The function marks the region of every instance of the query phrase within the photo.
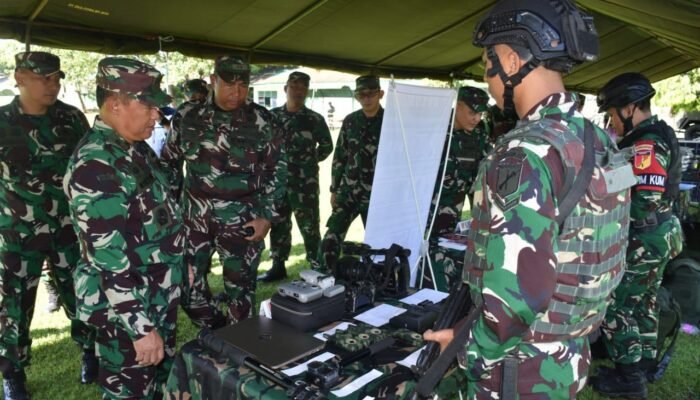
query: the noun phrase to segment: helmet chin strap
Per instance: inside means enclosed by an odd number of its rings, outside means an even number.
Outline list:
[[[634,113],[638,105],[634,104],[634,107],[629,117],[625,118],[623,117],[621,109],[623,108],[619,107],[615,108],[617,114],[619,119],[623,122],[623,134],[620,136],[623,136],[630,132],[634,128],[632,120],[633,118]]]
[[[503,112],[505,117],[518,119],[519,118],[516,112],[513,97],[514,87],[520,84],[525,77],[537,66],[532,60],[529,61],[518,70],[516,74],[508,76],[502,66],[493,46],[487,49],[487,58],[492,62],[492,67],[486,71],[487,76],[491,78],[498,74],[504,86],[504,95],[503,93],[504,107]]]

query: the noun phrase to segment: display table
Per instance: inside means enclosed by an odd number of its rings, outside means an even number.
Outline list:
[[[231,361],[203,347],[198,341],[194,340],[185,344],[177,355],[167,383],[166,398],[182,400],[189,399],[255,399],[282,400],[288,398],[284,389],[244,367],[240,368]],[[364,359],[348,365],[342,372],[342,381],[327,393],[328,399],[380,399],[384,398],[399,399],[407,399],[416,382],[409,379],[412,375],[409,368],[397,363],[418,350],[418,346],[406,345],[407,342],[398,341],[399,345],[378,353],[376,356]],[[441,382],[438,391],[442,399],[459,398],[458,389],[463,386],[464,376],[459,368],[449,372]],[[303,379],[305,372],[292,377],[296,380]],[[287,367],[287,368],[303,363],[306,359]],[[356,386],[357,390],[350,390]]]

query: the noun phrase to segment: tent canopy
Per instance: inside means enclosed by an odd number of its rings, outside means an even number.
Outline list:
[[[192,1],[188,0],[154,1],[132,0],[3,0],[0,4],[0,38],[9,38],[40,45],[115,54],[153,53],[160,50],[181,52],[186,55],[212,58],[223,53],[239,53],[260,64],[300,64],[355,73],[372,73],[410,78],[428,77],[437,79],[466,78],[482,80],[481,49],[471,46],[471,36],[475,24],[493,4],[493,0],[382,0],[214,0]],[[700,66],[700,3],[693,0],[578,0],[578,5],[594,15],[601,42],[601,54],[598,62],[583,64],[566,77],[567,86],[573,90],[594,92],[615,75],[628,71],[642,72],[654,82]]]

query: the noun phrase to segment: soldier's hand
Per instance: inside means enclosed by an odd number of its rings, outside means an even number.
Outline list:
[[[155,329],[154,329],[145,336],[134,342],[134,346],[136,353],[136,361],[143,366],[150,366],[159,364],[164,359],[164,343],[162,339]]]
[[[336,208],[337,206],[336,194],[335,193],[331,193],[330,201],[331,203],[332,208]]]
[[[433,341],[439,343],[441,353],[446,348],[453,339],[454,335],[453,329],[445,329],[436,331],[430,330],[425,331],[423,335],[424,340],[429,341]]]
[[[266,219],[262,218],[257,218],[243,225],[244,228],[251,227],[254,229],[254,234],[250,236],[245,237],[246,240],[255,242],[263,240],[267,234],[270,229],[271,225],[270,221]]]

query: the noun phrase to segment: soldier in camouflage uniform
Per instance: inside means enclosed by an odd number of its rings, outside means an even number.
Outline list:
[[[603,87],[597,98],[599,111],[609,113],[613,129],[622,139],[618,144],[621,150],[626,149],[633,153],[632,164],[638,183],[632,190],[631,222],[629,235],[630,241],[627,251],[627,269],[621,283],[615,291],[603,325],[604,340],[610,356],[615,363],[615,370],[601,369],[593,384],[594,389],[605,395],[645,397],[647,392],[645,375],[652,377],[656,369],[656,350],[659,312],[656,295],[661,282],[666,264],[682,251],[682,234],[680,222],[671,210],[678,198],[681,169],[679,144],[672,129],[650,112],[650,100],[656,93],[646,76],[636,73],[624,73],[614,78]]]
[[[107,57],[98,63],[96,100],[101,110],[93,128],[83,137],[70,160],[64,183],[74,228],[79,238],[82,257],[75,273],[76,281],[75,288],[79,318],[96,328],[100,372],[99,381],[105,399],[152,399],[167,377],[175,350],[177,311],[185,270],[183,262],[184,233],[181,215],[176,199],[170,196],[169,182],[159,169],[158,160],[143,140],[149,137],[159,114],[157,107],[166,105],[171,98],[160,89],[162,75],[152,66],[132,59]]]
[[[334,148],[330,132],[322,116],[303,105],[308,91],[310,76],[304,73],[296,71],[290,74],[285,89],[287,101],[284,106],[273,109],[272,113],[277,117],[283,132],[285,148],[288,161],[288,174],[286,197],[280,206],[280,221],[271,228],[271,247],[272,269],[258,279],[267,282],[272,282],[286,277],[285,262],[290,255],[292,222],[291,217],[293,212],[302,235],[306,251],[306,259],[313,268],[318,268],[316,257],[320,241],[319,192],[319,171],[318,164],[329,156]]]
[[[186,103],[190,102],[193,103],[204,103],[209,93],[208,83],[202,79],[193,79],[185,82],[183,90],[185,95],[187,99]]]
[[[257,269],[264,244],[263,240],[270,228],[279,218],[278,207],[284,196],[287,169],[285,156],[281,146],[282,136],[272,114],[263,107],[247,99],[250,71],[249,65],[237,56],[223,56],[216,59],[215,72],[211,77],[214,94],[204,104],[192,104],[179,110],[173,121],[171,134],[162,155],[165,168],[171,175],[171,187],[176,191],[183,179],[182,168],[184,162],[186,171],[181,199],[188,240],[185,261],[194,268],[196,278],[193,288],[183,296],[183,308],[198,326],[220,327],[226,324],[226,319],[213,302],[207,279],[213,253],[217,252],[223,266],[225,291],[229,299],[227,312],[229,322],[234,323],[247,317],[254,312]]]
[[[90,383],[96,378],[96,360],[94,356],[94,335],[86,325],[75,319],[75,300],[72,274],[80,257],[75,235],[71,226],[66,198],[62,190],[62,179],[71,153],[89,126],[85,116],[77,109],[57,100],[61,80],[65,75],[60,69],[60,59],[54,55],[42,52],[24,52],[16,55],[16,68],[15,77],[20,93],[10,104],[0,108],[0,369],[5,377],[4,388],[6,399],[23,398],[25,377],[24,369],[30,362],[30,344],[29,329],[33,314],[37,288],[43,265],[46,259],[67,315],[71,320],[71,336],[84,350],[83,382]]]
[[[484,48],[485,80],[493,97],[506,114],[516,112],[520,119],[515,129],[502,137],[481,165],[474,186],[474,204],[463,278],[469,284],[475,303],[484,305],[473,326],[467,325],[468,335],[459,359],[469,381],[468,399],[573,399],[585,385],[590,359],[587,335],[600,325],[611,293],[623,275],[629,208],[630,188],[635,180],[630,167],[606,134],[577,112],[574,94],[565,92],[562,75],[578,63],[597,56],[597,37],[592,22],[568,0],[559,3],[504,0],[497,3],[476,26],[473,44]],[[452,340],[454,330],[425,333],[426,339],[447,343]],[[547,39],[541,42],[541,29],[546,29]],[[595,153],[607,153],[608,157],[596,158]],[[570,44],[566,39],[575,35],[577,40]]]
[[[488,150],[488,138],[481,120],[482,113],[488,110],[488,95],[481,89],[466,86],[459,88],[457,105],[455,110],[454,127],[451,139],[447,138],[432,201],[431,215],[437,210],[430,234],[430,246],[431,264],[436,275],[443,275],[445,279],[439,278],[434,279],[436,289],[446,291],[453,282],[461,279],[461,271],[453,268],[458,264],[447,260],[448,254],[437,245],[439,236],[455,232],[456,224],[460,220],[465,199],[476,176],[479,164]],[[449,156],[444,156],[449,142]],[[437,282],[441,283],[438,288]],[[445,160],[447,164],[445,169]]]
[[[365,225],[367,216],[384,111],[379,102],[385,93],[380,87],[379,77],[372,75],[367,75],[356,78],[355,97],[361,105],[361,109],[347,115],[343,121],[336,144],[332,165],[331,202],[333,209],[326,225],[327,229],[319,250],[318,259],[321,269],[333,269],[338,258],[341,244],[353,220],[359,215]]]
[[[440,235],[454,232],[457,223],[460,219],[465,199],[476,176],[479,164],[486,154],[489,148],[488,139],[480,115],[488,110],[488,96],[483,90],[473,87],[460,87],[458,93],[458,98],[451,141],[449,137],[446,141],[438,177],[441,178],[444,169],[444,178],[437,180],[432,203],[433,210],[440,194],[437,214],[432,229],[431,238],[435,238]],[[449,157],[443,157],[449,143]],[[445,168],[445,159],[448,165]]]

